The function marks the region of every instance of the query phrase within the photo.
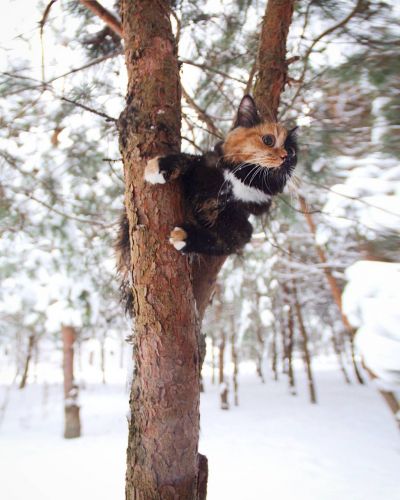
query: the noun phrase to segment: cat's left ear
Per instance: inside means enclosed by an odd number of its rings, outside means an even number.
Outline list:
[[[261,121],[254,99],[249,95],[245,95],[242,99],[240,104],[238,110],[237,116],[234,124],[234,128],[239,127],[244,127],[249,128],[259,124]]]

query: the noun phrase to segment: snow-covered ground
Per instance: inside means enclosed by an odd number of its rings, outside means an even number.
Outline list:
[[[304,379],[300,379],[299,396],[289,396],[284,381],[261,384],[252,372],[243,373],[240,382],[240,406],[227,411],[219,410],[218,389],[205,377],[206,392],[202,397],[202,418],[200,451],[208,456],[210,469],[208,500],[261,500],[265,499],[282,500],[400,500],[400,447],[397,428],[391,415],[372,386],[346,385],[337,369],[331,364],[323,364],[315,369],[319,404],[309,405]],[[8,402],[0,429],[0,499],[5,500],[71,500],[116,500],[124,498],[125,451],[127,435],[126,419],[128,395],[125,387],[124,374],[121,370],[120,383],[107,385],[89,383],[81,395],[83,438],[67,441],[62,438],[62,402],[60,385],[31,384],[23,391],[0,386],[0,410],[6,398]]]

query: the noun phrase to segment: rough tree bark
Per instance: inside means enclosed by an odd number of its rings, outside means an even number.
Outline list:
[[[80,408],[78,404],[78,388],[74,381],[74,343],[76,339],[76,332],[74,327],[62,325],[63,352],[64,391],[65,426],[64,427],[64,438],[69,439],[80,437],[81,433],[80,412]]]
[[[290,25],[292,20],[294,0],[269,0],[263,20],[259,45],[258,60],[258,73],[254,89],[254,96],[261,114],[267,119],[273,121],[277,120],[280,97],[287,81],[288,64],[286,58],[286,42]]]
[[[157,155],[180,151],[180,85],[177,52],[170,22],[170,1],[123,0],[121,4],[122,22],[128,79],[126,107],[119,120],[120,146],[124,162],[126,193],[125,199],[130,235],[135,324],[135,346],[134,350],[135,374],[131,390],[129,436],[127,455],[126,500],[171,499],[194,499],[206,496],[201,490],[202,479],[199,470],[198,441],[199,429],[199,352],[196,331],[195,306],[190,277],[190,266],[187,258],[177,252],[168,242],[169,231],[183,220],[181,195],[178,183],[171,183],[162,187],[146,185],[142,179],[146,161]]]

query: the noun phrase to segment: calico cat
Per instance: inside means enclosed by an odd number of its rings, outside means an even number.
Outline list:
[[[182,182],[185,205],[186,222],[172,230],[169,241],[179,251],[185,253],[198,253],[212,255],[228,255],[239,251],[251,239],[252,227],[248,219],[251,214],[260,215],[269,211],[273,196],[282,192],[297,163],[297,148],[295,129],[288,131],[279,124],[262,121],[252,96],[246,95],[241,101],[233,128],[228,134],[224,142],[218,144],[213,152],[209,152],[201,156],[181,153],[153,158],[146,165],[144,177],[147,182],[153,184],[163,184],[179,177]]]
[[[153,158],[147,163],[144,176],[147,182],[153,184],[162,184],[181,177],[185,204],[185,221],[181,227],[174,228],[170,235],[170,242],[178,251],[212,255],[227,255],[237,252],[251,239],[252,227],[248,219],[251,214],[260,215],[269,211],[274,195],[281,193],[292,174],[297,162],[297,149],[295,129],[288,131],[279,124],[262,121],[252,97],[246,94],[241,101],[233,128],[227,135],[225,141],[218,144],[213,151],[200,156],[181,153]],[[115,246],[117,257],[117,269],[121,278],[121,292],[126,312],[132,314],[132,294],[130,282],[130,249],[128,219],[125,212],[121,218],[118,236]]]

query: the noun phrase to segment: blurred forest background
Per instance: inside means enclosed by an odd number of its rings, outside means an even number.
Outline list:
[[[381,379],[379,387],[394,414],[398,413],[399,345],[400,199],[400,113],[399,5],[394,1],[309,0],[297,2],[288,40],[289,84],[282,96],[279,120],[288,126],[298,125],[300,151],[296,177],[290,188],[277,198],[271,216],[257,222],[253,240],[240,255],[229,258],[220,275],[217,289],[203,327],[207,345],[206,373],[219,387],[220,404],[224,409],[240,401],[240,363],[246,362],[266,385],[279,379],[281,390],[297,394],[297,374],[304,369],[308,398],[315,404],[320,398],[313,362],[324,356],[332,359],[345,384],[362,384],[372,377]],[[131,335],[131,324],[122,312],[115,269],[113,245],[123,201],[124,188],[116,122],[124,106],[126,74],[121,38],[78,0],[49,2],[9,1],[9,16],[2,20],[0,91],[1,106],[0,131],[0,381],[5,387],[62,381],[63,344],[68,328],[75,340],[77,380],[113,381],[114,367],[127,371],[131,347],[124,340]],[[245,0],[211,1],[176,0],[172,22],[179,45],[183,97],[182,150],[196,154],[213,147],[228,132],[242,95],[253,91],[260,26],[266,2]],[[7,391],[0,399],[0,423],[7,413]],[[101,2],[118,17],[118,2]]]

